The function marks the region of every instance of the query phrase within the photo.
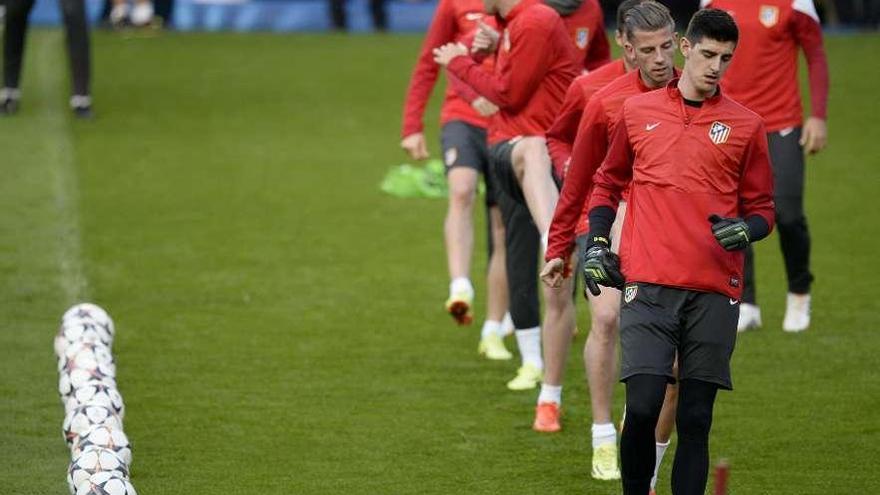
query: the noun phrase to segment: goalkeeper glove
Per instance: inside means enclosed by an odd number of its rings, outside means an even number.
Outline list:
[[[709,220],[712,224],[712,230],[713,234],[721,246],[728,251],[734,251],[746,248],[750,242],[749,227],[743,219],[739,218],[723,218],[716,214],[709,216]]]
[[[620,261],[618,256],[610,250],[609,241],[603,237],[596,236],[591,239],[591,243],[586,250],[584,261],[584,270],[585,284],[590,293],[597,297],[601,292],[599,285],[621,289],[625,281],[620,269]]]

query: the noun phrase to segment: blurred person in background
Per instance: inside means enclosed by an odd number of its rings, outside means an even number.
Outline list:
[[[66,32],[66,41],[72,78],[72,88],[70,100],[70,107],[78,118],[90,118],[92,114],[92,102],[90,90],[90,40],[85,9],[84,0],[59,0]],[[7,0],[5,18],[3,63],[4,85],[0,93],[0,114],[10,115],[18,112],[21,96],[20,83],[29,15],[35,0]]]
[[[332,28],[338,31],[345,31],[348,29],[346,8],[346,0],[329,0],[329,5]],[[387,30],[387,10],[385,0],[369,0],[370,13],[373,21],[374,28],[378,31],[383,32]]]
[[[827,136],[826,118],[829,87],[829,72],[818,14],[812,0],[703,0],[702,5],[726,10],[734,17],[740,30],[740,43],[723,83],[727,95],[762,116],[765,122],[775,180],[775,201],[776,223],[785,266],[788,285],[783,331],[800,332],[809,328],[811,301],[810,291],[813,276],[810,270],[811,241],[804,211],[805,154],[816,154],[826,146]],[[746,252],[744,287],[738,330],[743,331],[762,326],[761,313],[756,300],[754,258],[753,250],[749,247]],[[807,63],[810,94],[810,115],[804,120],[798,76],[798,50],[803,50]]]
[[[446,309],[459,325],[471,324],[473,316],[474,288],[469,276],[474,240],[473,210],[481,175],[486,183],[485,205],[487,214],[489,254],[487,276],[487,305],[478,352],[491,360],[509,360],[513,355],[504,347],[502,323],[508,306],[507,274],[505,268],[505,233],[489,169],[489,156],[486,134],[490,116],[499,111],[496,105],[459,82],[451,80],[447,87],[441,111],[441,141],[449,193],[447,213],[444,223],[444,234],[450,283]],[[438,79],[440,68],[433,60],[432,50],[447,43],[461,41],[473,37],[480,21],[494,24],[495,20],[483,13],[481,0],[440,0],[412,74],[405,101],[400,145],[413,160],[424,160],[429,156],[423,128],[424,111],[432,90]],[[480,63],[487,72],[492,70],[493,58],[487,57]]]

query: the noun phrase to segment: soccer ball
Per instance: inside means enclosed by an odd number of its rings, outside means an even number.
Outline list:
[[[111,369],[115,369],[115,359],[110,348],[104,344],[89,342],[77,342],[68,346],[58,361],[57,367],[59,372],[63,371],[66,367],[75,365],[70,361],[79,361],[82,365],[87,360],[93,360],[99,365],[105,365],[105,371]]]
[[[65,407],[65,413],[69,412],[78,407],[85,405],[100,405],[108,408],[118,415],[120,419],[124,419],[124,415],[125,409],[123,400],[121,395],[115,387],[108,386],[99,381],[88,381],[85,385],[74,390],[72,394],[66,398]]]
[[[116,371],[115,363],[111,360],[110,362],[102,362],[107,360],[107,353],[102,350],[97,351],[93,349],[84,348],[79,350],[72,358],[66,358],[58,363],[58,370],[61,375],[70,375],[85,376],[95,378],[109,377],[115,379]]]
[[[74,442],[71,450],[73,458],[86,450],[99,447],[113,451],[127,466],[130,466],[132,459],[131,445],[127,437],[120,427],[113,427],[109,425],[100,425],[91,427],[86,431],[80,434]]]
[[[73,458],[68,469],[67,479],[71,494],[75,494],[78,487],[92,475],[101,472],[109,472],[118,477],[125,479],[129,479],[129,472],[128,467],[112,450],[96,447],[91,447]]]
[[[78,319],[89,319],[93,320],[106,329],[112,336],[115,332],[115,327],[113,321],[104,309],[92,303],[83,303],[72,306],[62,315],[62,323]]]
[[[101,471],[90,476],[87,480],[83,481],[77,489],[75,495],[136,495],[136,491],[128,479],[117,475],[113,472]]]
[[[64,371],[61,372],[59,378],[59,392],[62,402],[66,403],[70,396],[78,389],[92,383],[100,383],[112,388],[117,388],[114,376],[105,375],[98,370],[74,369],[70,372]]]
[[[70,345],[80,342],[90,342],[101,343],[108,347],[112,347],[113,339],[113,333],[105,327],[91,319],[77,319],[67,321],[61,325],[56,336],[54,346],[57,355],[61,357]]]
[[[110,408],[99,405],[84,405],[74,409],[67,413],[64,419],[62,428],[63,432],[63,436],[69,447],[72,446],[77,437],[86,432],[93,426],[107,426],[113,428],[122,429],[122,421]]]

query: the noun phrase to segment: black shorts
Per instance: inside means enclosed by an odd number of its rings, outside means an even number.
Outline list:
[[[464,167],[474,169],[483,176],[486,187],[486,204],[490,206],[497,205],[494,182],[489,165],[489,155],[485,129],[460,121],[451,121],[443,125],[441,132],[441,143],[443,151],[443,159],[447,175],[453,167]]]
[[[637,374],[668,376],[671,382],[674,378],[672,372],[676,351],[679,357],[679,379],[695,379],[716,384],[723,389],[732,389],[730,361],[735,346],[737,322],[740,302],[721,294],[695,291],[642,283],[629,283],[624,290],[621,310],[620,333],[622,351],[621,370],[621,382]]]
[[[522,204],[526,204],[525,198],[513,167],[512,158],[512,152],[514,145],[521,139],[517,137],[512,139],[493,144],[489,149],[491,168],[497,183],[498,189],[506,194],[512,199]],[[561,182],[554,174],[553,178],[557,188],[561,188]]]

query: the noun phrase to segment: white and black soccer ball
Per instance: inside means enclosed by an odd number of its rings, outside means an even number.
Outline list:
[[[108,449],[92,447],[75,456],[69,466],[67,478],[68,484],[71,494],[75,494],[78,487],[91,476],[99,472],[108,472],[121,478],[125,479],[129,479],[129,472],[127,464],[112,451]]]
[[[118,415],[120,419],[124,419],[125,408],[122,396],[115,387],[109,386],[99,381],[90,381],[83,386],[75,389],[71,395],[66,398],[65,407],[65,412],[67,413],[79,407],[86,405],[100,405],[108,408]]]
[[[61,397],[62,403],[66,403],[76,390],[89,384],[100,383],[112,388],[117,388],[116,382],[113,376],[106,375],[99,370],[75,369],[68,371],[61,371],[59,378],[59,393]]]
[[[62,317],[62,323],[78,319],[91,319],[107,329],[111,335],[115,332],[114,322],[108,313],[104,309],[97,305],[92,303],[81,303],[73,306],[66,311]]]
[[[100,425],[91,427],[74,440],[71,450],[72,456],[74,457],[87,450],[94,448],[102,448],[110,450],[116,454],[126,465],[130,467],[132,458],[131,444],[122,429],[106,425]]]
[[[65,415],[62,428],[63,437],[69,446],[73,446],[75,440],[95,426],[106,426],[110,428],[122,429],[122,420],[110,408],[99,405],[83,405],[72,410]]]
[[[92,360],[99,365],[105,366],[104,372],[111,370],[115,371],[115,360],[111,348],[101,343],[91,342],[76,342],[67,347],[65,351],[59,359],[57,364],[57,368],[59,372],[76,364],[85,365],[87,360]]]
[[[111,472],[99,472],[92,475],[77,488],[75,495],[136,495],[136,491],[128,479],[116,475]]]
[[[83,342],[94,342],[103,344],[112,348],[113,338],[113,333],[106,327],[91,319],[76,319],[67,321],[61,325],[56,336],[54,345],[57,356],[61,357],[68,347],[74,343]]]

